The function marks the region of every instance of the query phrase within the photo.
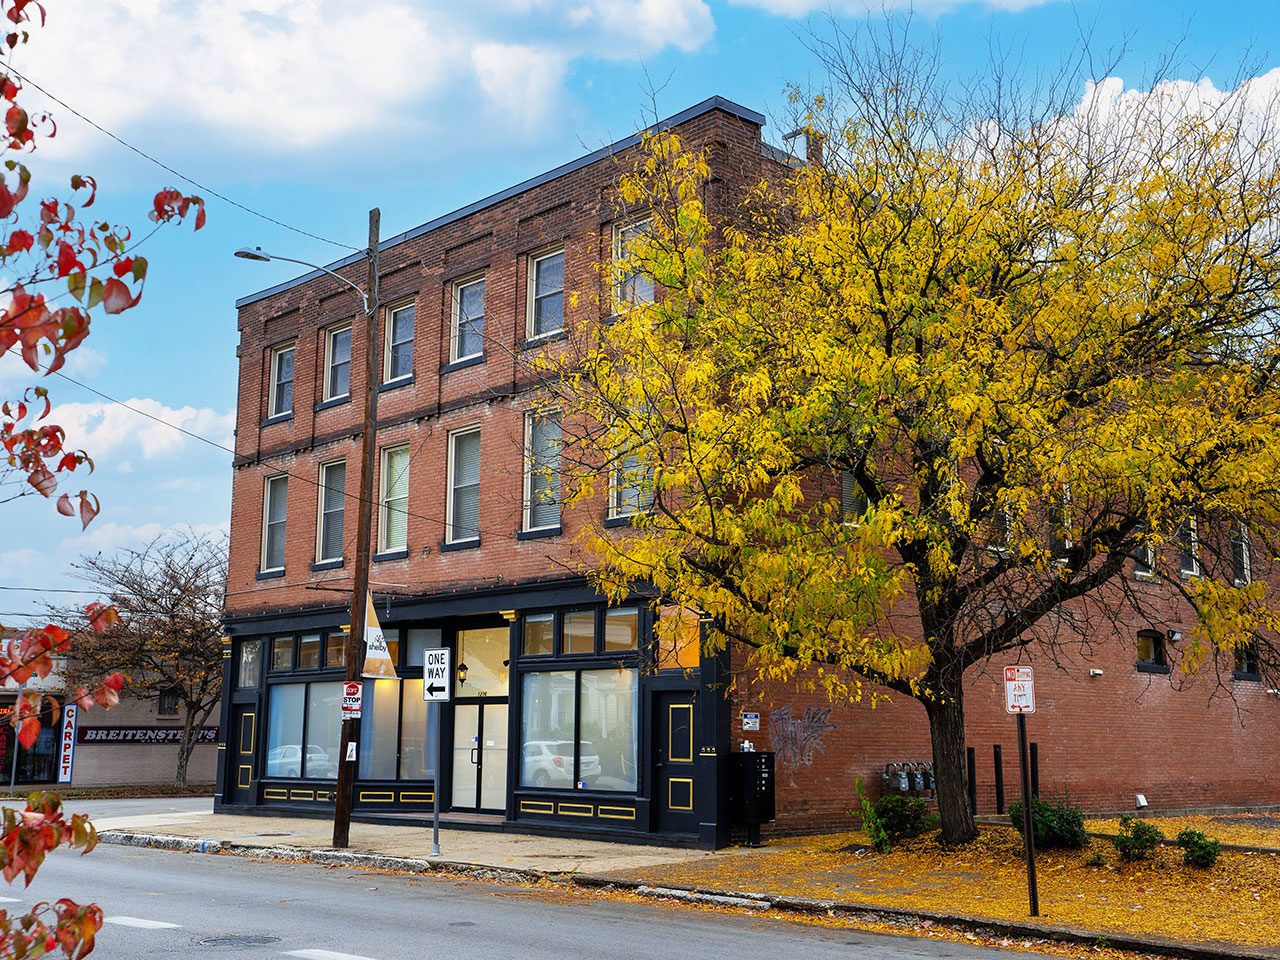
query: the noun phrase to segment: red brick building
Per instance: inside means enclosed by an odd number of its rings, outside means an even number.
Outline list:
[[[609,608],[584,579],[572,542],[583,523],[622,522],[634,509],[631,492],[616,482],[599,502],[560,510],[543,468],[559,440],[559,415],[537,405],[527,359],[559,336],[566,313],[597,308],[589,295],[574,305],[570,292],[600,290],[596,266],[643,223],[644,213],[621,208],[613,186],[640,140],[631,137],[381,243],[379,392],[372,590],[400,679],[366,681],[355,797],[356,815],[427,810],[437,787],[449,815],[496,825],[725,844],[733,824],[727,788],[732,753],[746,739],[777,752],[778,830],[842,826],[857,776],[876,783],[885,762],[928,759],[928,727],[915,704],[836,707],[781,688],[724,693],[732,672],[728,656],[698,659],[695,648],[654,649],[652,605],[642,596]],[[329,811],[339,744],[338,695],[352,571],[356,483],[367,336],[361,307],[342,285],[318,271],[239,300],[240,368],[227,618],[229,636],[218,808]],[[1111,644],[1114,660],[1082,666],[1083,674],[1041,674],[1041,711],[1030,722],[1039,753],[1041,787],[1096,807],[1130,807],[1135,790],[1164,806],[1276,802],[1280,702],[1246,673],[1240,681],[1246,726],[1228,702],[1170,690],[1165,674],[1137,671],[1127,646]],[[762,141],[763,116],[716,97],[663,122],[691,145],[710,147],[713,176],[705,197],[712,214],[726,210],[736,190],[782,168],[786,156]],[[990,745],[1003,742],[1011,797],[1015,789],[1012,729],[990,681],[975,677],[970,694],[970,741],[977,751],[979,810],[994,810]],[[423,650],[450,647],[458,668],[452,703],[429,707],[421,699]],[[360,284],[366,260],[357,254],[329,266]]]

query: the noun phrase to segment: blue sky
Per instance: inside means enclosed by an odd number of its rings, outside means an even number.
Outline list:
[[[301,230],[357,247],[364,246],[368,208],[381,207],[384,236],[390,236],[625,136],[654,119],[718,94],[780,119],[785,113],[785,84],[821,80],[821,70],[804,39],[828,14],[850,25],[896,2],[774,0],[484,0],[466,5],[440,0],[185,0],[48,0],[49,25],[15,58],[14,66],[65,103],[139,149],[236,202]],[[229,446],[236,392],[236,298],[296,275],[287,265],[235,261],[231,251],[247,244],[306,260],[329,262],[347,251],[271,224],[208,194],[208,226],[197,234],[182,226],[166,228],[143,246],[152,269],[141,306],[117,318],[99,318],[67,373],[107,395]],[[57,378],[48,378],[60,421],[99,463],[88,483],[104,507],[87,532],[34,496],[1,506],[0,587],[78,586],[70,563],[82,554],[137,546],[170,527],[225,528],[229,519],[230,456]],[[1086,29],[1097,52],[1128,47],[1115,75],[1139,90],[1162,53],[1178,43],[1177,77],[1230,87],[1242,62],[1259,75],[1280,65],[1267,39],[1280,36],[1280,5],[1273,0],[1077,0],[927,0],[915,3],[913,30],[939,39],[945,75],[958,81],[984,69],[992,43],[1033,70],[1054,68]],[[71,172],[93,173],[101,190],[96,215],[143,229],[151,195],[162,186],[188,186],[32,90],[29,106],[48,106],[58,123],[58,137],[42,145],[32,162],[39,194],[60,190]],[[40,606],[38,594],[0,589],[0,623],[19,625]],[[0,361],[0,397],[15,397],[29,378],[9,357]],[[770,125],[764,136],[778,143],[781,131]]]

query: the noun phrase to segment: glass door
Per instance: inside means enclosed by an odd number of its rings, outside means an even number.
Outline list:
[[[504,626],[461,630],[457,631],[457,650],[453,710],[452,769],[451,809],[469,811],[503,811],[507,806],[508,710],[510,630]]]
[[[478,809],[479,756],[480,706],[475,704],[457,704],[454,709],[453,766],[451,806],[455,809]]]

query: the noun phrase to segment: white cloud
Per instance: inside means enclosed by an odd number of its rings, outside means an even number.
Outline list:
[[[479,45],[472,52],[472,62],[482,88],[504,118],[527,132],[538,128],[554,108],[565,70],[563,57],[553,52],[522,45],[492,43]]]
[[[154,522],[137,525],[118,524],[113,522],[94,522],[85,533],[79,536],[65,539],[59,545],[60,550],[77,554],[124,549],[136,549],[146,545],[161,536],[182,535],[189,530],[198,535],[212,536],[229,534],[229,522],[213,524],[207,523],[186,524],[182,523],[166,525]]]
[[[52,400],[56,401],[60,388],[65,390],[67,385],[56,378],[33,372],[22,359],[17,351],[12,349],[0,356],[0,399],[20,399],[22,391],[28,386],[44,386],[50,390]],[[67,355],[66,364],[60,369],[69,376],[80,380],[92,378],[106,368],[108,361],[104,354],[85,344],[81,345]]]
[[[178,454],[197,441],[172,428],[176,426],[231,447],[230,434],[234,427],[234,412],[221,413],[208,408],[183,407],[175,409],[149,398],[134,398],[123,403],[95,402],[57,404],[48,420],[61,425],[66,433],[65,447],[84,450],[95,460],[113,455],[136,452],[146,461]]]

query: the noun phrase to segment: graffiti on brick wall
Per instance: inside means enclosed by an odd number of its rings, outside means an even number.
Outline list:
[[[816,753],[824,750],[823,739],[826,733],[837,728],[836,724],[830,721],[831,707],[822,708],[808,707],[800,718],[792,717],[792,708],[784,705],[770,713],[769,735],[778,766],[793,772],[798,771],[801,765],[812,765]]]

